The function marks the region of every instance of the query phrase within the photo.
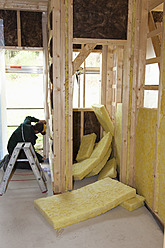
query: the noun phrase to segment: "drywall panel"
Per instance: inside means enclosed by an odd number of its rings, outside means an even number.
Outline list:
[[[136,130],[135,139],[135,186],[137,190],[137,193],[145,197],[147,205],[148,204],[151,208],[152,206],[153,194],[153,182],[154,174],[155,152],[156,130],[157,115],[157,111],[154,109],[140,108],[138,114]]]

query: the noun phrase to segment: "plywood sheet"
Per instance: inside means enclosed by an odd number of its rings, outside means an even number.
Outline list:
[[[73,191],[61,194],[62,195],[55,195],[50,197],[42,198],[35,200],[34,203],[35,207],[39,210],[49,223],[56,229],[62,228],[88,219],[99,215],[106,212],[122,203],[122,202],[135,196],[137,192],[132,188],[117,181],[109,178],[105,178],[105,179],[98,181],[94,183]]]

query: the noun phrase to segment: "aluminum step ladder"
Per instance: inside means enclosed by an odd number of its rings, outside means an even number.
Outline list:
[[[29,162],[30,165],[36,179],[38,183],[42,193],[46,193],[47,191],[46,178],[43,170],[39,162],[33,147],[31,143],[27,142],[21,142],[17,144],[17,145],[14,149],[10,159],[8,163],[7,167],[0,184],[0,196],[2,196],[5,192],[8,184],[13,174],[12,174],[14,167],[14,166],[17,161],[28,162]],[[17,159],[19,155],[21,150],[23,150],[27,158],[28,159]]]

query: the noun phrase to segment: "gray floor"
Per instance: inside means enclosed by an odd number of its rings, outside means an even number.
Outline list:
[[[97,248],[143,248],[163,248],[163,233],[151,214],[144,206],[132,212],[126,210],[119,206],[111,210],[106,213],[91,219],[58,230],[54,230],[34,207],[34,200],[43,197],[50,195],[52,195],[50,179],[47,174],[49,192],[42,195],[36,181],[35,181],[31,171],[25,170],[17,170],[9,184],[8,188],[5,194],[0,197],[0,247],[5,248],[66,248],[89,248]],[[98,178],[93,177],[74,183],[74,189],[90,183]],[[0,170],[0,180],[2,177],[4,171]]]

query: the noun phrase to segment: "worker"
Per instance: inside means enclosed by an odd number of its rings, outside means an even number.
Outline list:
[[[27,116],[24,121],[24,122],[20,124],[18,128],[14,131],[9,139],[7,146],[7,149],[9,153],[9,155],[6,155],[2,161],[0,163],[0,167],[4,167],[7,161],[9,161],[9,159],[12,154],[12,153],[18,142],[29,142],[32,144],[33,148],[36,143],[37,138],[38,138],[36,134],[40,133],[43,135],[47,134],[46,133],[46,121],[44,120],[40,120],[34,117],[28,116]],[[35,151],[37,157],[40,163],[44,162],[45,158]],[[17,168],[22,168],[31,169],[31,168],[28,163],[28,165],[20,166],[17,165]],[[25,158],[25,155],[23,150],[21,150],[21,151],[18,158]],[[33,122],[37,124],[34,125],[30,124]],[[5,167],[4,170],[6,169]]]

